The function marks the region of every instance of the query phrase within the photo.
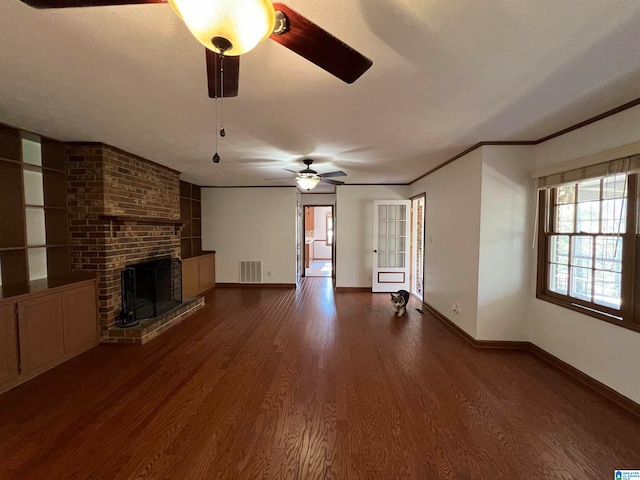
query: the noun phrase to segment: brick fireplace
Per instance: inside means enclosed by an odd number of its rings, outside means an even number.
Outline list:
[[[98,277],[99,315],[100,336],[103,341],[108,341],[109,330],[116,321],[121,308],[121,292],[120,275],[122,270],[129,265],[167,257],[180,258],[180,209],[179,172],[101,143],[66,143],[66,151],[68,166],[71,260],[72,269],[96,272]]]

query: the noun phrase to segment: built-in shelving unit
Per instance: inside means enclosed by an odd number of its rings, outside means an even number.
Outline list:
[[[62,143],[0,124],[0,287],[12,286],[49,278],[61,278],[70,275],[69,246],[69,226],[67,202],[66,160]]]
[[[180,181],[180,200],[181,220],[183,227],[181,233],[181,258],[184,259],[198,256],[203,254],[201,236],[201,187],[184,181]]]

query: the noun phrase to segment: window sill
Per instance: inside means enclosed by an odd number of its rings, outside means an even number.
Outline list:
[[[537,293],[536,298],[562,307],[567,308],[585,315],[590,316],[621,327],[638,332],[640,333],[640,324],[637,324],[625,321],[620,317],[616,317],[612,315],[605,313],[574,303],[569,302],[543,293]]]

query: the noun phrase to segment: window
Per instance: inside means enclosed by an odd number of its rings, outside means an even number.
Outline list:
[[[333,229],[333,221],[332,214],[327,212],[326,217],[326,245],[329,246],[333,245],[334,232]]]
[[[636,249],[640,250],[640,237],[637,233],[637,173],[623,173],[575,180],[546,187],[539,194],[538,272],[537,297],[625,327],[640,331],[640,306],[635,307],[636,299],[640,303],[640,289],[634,284],[636,265]]]

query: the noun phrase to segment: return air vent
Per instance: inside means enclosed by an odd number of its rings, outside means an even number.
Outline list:
[[[263,283],[262,270],[262,261],[240,261],[240,283]]]

